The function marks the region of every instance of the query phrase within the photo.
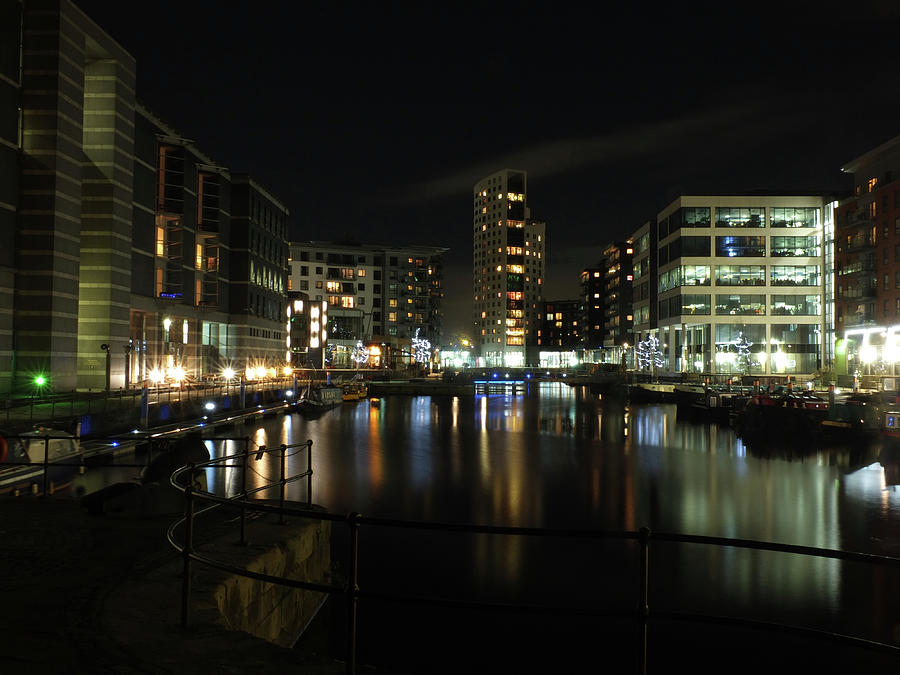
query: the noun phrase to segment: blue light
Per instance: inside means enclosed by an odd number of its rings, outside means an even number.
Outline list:
[[[526,373],[526,379],[531,379],[532,375],[531,373]]]
[[[494,372],[493,374],[492,372],[492,377],[495,378],[499,377],[498,376],[498,373]]]

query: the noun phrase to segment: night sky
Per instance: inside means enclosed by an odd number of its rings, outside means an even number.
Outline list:
[[[76,0],[76,4],[138,59],[138,100],[217,162],[252,175],[290,207],[294,240],[353,238],[361,242],[447,246],[445,332],[467,329],[471,318],[471,189],[478,179],[503,167],[528,171],[531,214],[547,221],[551,248],[546,293],[548,299],[575,297],[579,269],[595,263],[604,244],[627,236],[679,194],[718,194],[765,190],[792,192],[844,192],[853,184],[839,167],[900,132],[900,51],[896,46],[900,2],[754,2],[741,15],[728,3],[679,3],[662,10],[653,3],[631,3],[632,9],[608,9],[606,4],[545,3],[243,2]]]

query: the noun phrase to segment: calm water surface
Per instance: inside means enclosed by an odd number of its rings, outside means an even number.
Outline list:
[[[586,388],[543,382],[528,396],[478,396],[474,398],[385,397],[377,407],[366,402],[346,403],[315,421],[295,415],[264,420],[261,425],[235,430],[237,436],[250,436],[253,446],[313,441],[313,501],[330,510],[390,518],[533,527],[633,530],[646,526],[656,531],[751,539],[899,556],[900,490],[894,483],[898,465],[887,459],[879,446],[827,449],[810,448],[806,439],[786,439],[784,448],[749,448],[728,428],[678,421],[674,405],[628,405],[591,394]],[[359,582],[364,588],[402,586],[411,591],[506,601],[523,599],[569,605],[633,607],[635,547],[629,542],[542,541],[536,538],[363,531]],[[652,606],[734,613],[761,619],[800,623],[886,641],[900,638],[900,609],[895,599],[900,589],[898,573],[851,563],[786,554],[658,543],[651,552]],[[267,457],[250,476],[250,483],[278,473],[277,459]],[[238,486],[239,473],[209,475],[210,484],[221,491]],[[306,500],[305,483],[293,484],[288,498]],[[374,662],[386,648],[381,638],[367,653]],[[306,468],[305,454],[291,458],[293,470]],[[396,631],[415,631],[415,618],[407,625],[396,619]],[[238,446],[210,442],[215,455]]]

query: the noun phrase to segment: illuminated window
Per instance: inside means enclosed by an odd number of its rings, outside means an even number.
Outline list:
[[[358,269],[357,272],[357,276],[360,277],[365,277],[366,275],[366,270],[364,269]]]
[[[332,293],[339,293],[341,290],[341,282],[337,281],[326,281],[326,288],[327,292]]]
[[[868,192],[872,192],[873,191],[877,188],[878,180],[877,178],[872,178],[867,181]]]
[[[341,307],[346,308],[354,308],[355,304],[355,297],[351,296],[341,296]]]
[[[396,322],[397,320],[397,313],[395,312],[389,312],[388,315],[388,321],[391,322]]]
[[[398,303],[396,298],[389,298],[388,303],[389,307],[397,307]]]
[[[157,226],[156,231],[156,255],[162,258],[165,254],[165,231],[164,227]]]
[[[201,270],[203,263],[203,247],[201,244],[197,244],[195,248],[195,265],[197,270]]]

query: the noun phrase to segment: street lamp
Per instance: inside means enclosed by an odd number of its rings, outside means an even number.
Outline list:
[[[111,364],[110,345],[106,343],[102,343],[100,347],[101,350],[106,352],[106,356],[105,379],[105,388],[108,393],[110,389],[111,375]]]
[[[35,393],[36,391],[42,398],[42,391],[47,382],[46,378],[43,374],[39,374],[34,377],[33,382],[30,411],[30,419],[33,420],[34,401]]]

